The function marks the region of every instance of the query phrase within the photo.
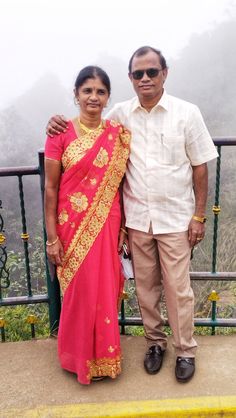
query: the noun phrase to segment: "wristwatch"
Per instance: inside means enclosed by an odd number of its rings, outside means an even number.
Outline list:
[[[201,223],[205,223],[207,219],[204,215],[204,217],[200,217],[193,215],[192,218],[194,220]]]

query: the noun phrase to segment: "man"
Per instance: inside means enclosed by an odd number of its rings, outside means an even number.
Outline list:
[[[203,239],[205,231],[205,215],[208,185],[207,162],[217,157],[217,153],[198,108],[194,105],[176,98],[167,94],[163,87],[168,74],[168,70],[165,59],[159,50],[146,46],[138,49],[132,56],[129,63],[129,76],[137,96],[130,100],[116,104],[106,117],[120,122],[132,131],[131,151],[126,173],[123,191],[126,222],[135,275],[136,289],[148,348],[144,361],[144,367],[149,374],[155,374],[160,370],[167,345],[167,338],[162,329],[163,322],[160,311],[160,304],[162,285],[164,289],[169,322],[173,335],[173,343],[176,354],[175,376],[179,382],[188,382],[195,372],[195,353],[197,345],[193,337],[194,298],[190,283],[189,269],[191,248]],[[66,126],[59,118],[62,128],[57,125],[58,118],[53,118],[49,124],[48,131],[52,134]]]

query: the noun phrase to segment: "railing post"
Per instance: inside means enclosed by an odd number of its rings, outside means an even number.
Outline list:
[[[0,330],[1,338],[2,342],[5,342],[6,338],[5,340],[5,327],[4,329],[5,325],[5,320],[2,318],[0,318]]]
[[[208,300],[211,301],[212,305],[211,314],[211,320],[213,324],[211,328],[212,328],[212,330],[211,334],[214,335],[215,335],[215,331],[216,313],[216,304],[219,299],[220,299],[218,293],[214,290],[213,289],[210,295],[209,294]]]
[[[21,209],[22,227],[22,232],[21,237],[23,241],[24,247],[25,258],[26,274],[28,292],[28,296],[32,296],[31,280],[30,267],[29,258],[29,254],[28,243],[29,235],[27,232],[26,219],[25,214],[24,193],[23,188],[22,175],[18,176],[19,185],[19,189],[20,205]]]
[[[125,318],[125,313],[124,300],[122,300],[121,305],[121,318],[120,316],[121,320],[121,335],[125,335],[125,324],[124,326]]]
[[[1,302],[2,296],[2,289],[5,288],[9,287],[10,283],[9,276],[9,269],[7,269],[7,252],[5,244],[6,238],[4,234],[5,230],[4,229],[4,221],[0,211],[0,300]],[[2,202],[0,199],[0,210],[2,209]]]
[[[38,153],[39,159],[40,181],[41,194],[42,198],[43,218],[44,245],[45,256],[46,268],[46,275],[47,285],[49,300],[49,309],[50,331],[51,335],[55,334],[58,330],[59,322],[61,307],[60,288],[56,273],[52,274],[50,274],[46,253],[46,233],[44,217],[44,182],[45,178],[44,169],[44,153],[41,149]]]
[[[120,315],[121,329],[121,334],[124,335],[125,335],[125,324],[126,320],[125,315],[125,305],[124,300],[126,300],[128,299],[128,295],[126,291],[124,289],[123,291],[121,301]]]
[[[217,159],[216,168],[216,175],[215,196],[215,203],[212,209],[214,214],[214,227],[213,238],[212,259],[212,273],[215,273],[216,271],[217,248],[217,244],[218,226],[218,216],[220,212],[219,200],[220,186],[220,180],[221,160],[221,146],[217,146],[218,153],[219,155]]]

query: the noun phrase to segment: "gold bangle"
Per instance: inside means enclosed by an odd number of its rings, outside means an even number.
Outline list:
[[[46,241],[46,246],[50,246],[49,247],[54,245],[55,244],[56,244],[59,239],[58,235],[57,237],[54,241],[50,243],[51,242]]]
[[[128,233],[124,228],[120,228],[120,231],[124,232],[127,236],[128,234]]]
[[[204,215],[204,217],[200,217],[193,215],[192,218],[194,220],[201,223],[205,223],[207,219]]]

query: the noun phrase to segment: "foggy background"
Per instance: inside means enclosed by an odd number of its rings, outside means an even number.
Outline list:
[[[93,1],[57,0],[0,0],[0,53],[1,58],[0,79],[0,166],[37,165],[37,149],[44,147],[46,123],[53,114],[64,114],[68,119],[77,113],[73,100],[73,84],[78,72],[83,66],[93,64],[103,67],[108,73],[112,82],[112,92],[110,104],[131,98],[134,94],[127,75],[128,59],[139,46],[149,45],[162,50],[170,70],[165,87],[168,93],[198,104],[212,136],[236,136],[236,0],[122,0],[118,1],[108,0]],[[235,241],[231,241],[236,233],[235,219],[236,209],[236,147],[228,147],[222,150],[221,199],[220,232],[221,242],[218,253],[219,268],[227,270],[236,270]],[[17,181],[13,178],[0,178],[0,196],[3,206],[2,214],[4,219],[9,248],[23,247],[19,236],[21,231]],[[42,232],[42,213],[38,177],[25,179],[25,189],[27,224],[31,239]],[[212,238],[212,216],[211,207],[214,203],[215,162],[209,165],[209,211],[208,234],[199,261],[199,270],[211,270],[211,251],[207,249]],[[34,251],[38,245],[33,243]]]
[[[166,85],[168,93],[196,103],[200,108],[212,135],[231,135],[235,134],[236,68],[235,62],[236,34],[236,0],[150,0],[146,3],[140,0],[120,1],[105,0],[88,2],[75,0],[62,1],[58,0],[0,0],[0,51],[1,61],[0,94],[0,136],[2,145],[0,151],[0,165],[5,166],[25,164],[30,165],[37,163],[37,150],[45,144],[45,127],[49,118],[56,113],[63,114],[70,118],[77,113],[73,100],[73,84],[79,70],[85,65],[94,64],[102,66],[108,73],[112,82],[112,91],[110,106],[116,102],[128,99],[134,95],[127,73],[127,67],[130,56],[139,46],[148,45],[161,49],[169,66],[169,74]]]

